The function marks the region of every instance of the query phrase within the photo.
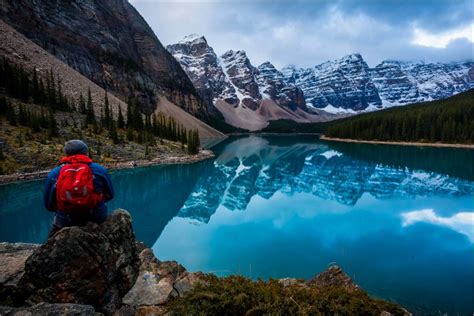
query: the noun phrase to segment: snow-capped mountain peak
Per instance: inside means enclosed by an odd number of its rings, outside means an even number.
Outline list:
[[[287,66],[282,69],[286,82],[295,84],[302,89],[309,106],[333,113],[346,113],[353,114],[363,111],[370,111],[384,108],[412,103],[446,98],[474,87],[474,78],[473,61],[449,63],[408,62],[393,60],[386,60],[373,68],[369,67],[360,54],[356,53],[348,55],[336,60],[323,63],[307,69],[298,68],[293,65]]]
[[[474,61],[451,63],[433,63],[386,60],[372,68],[368,66],[361,54],[353,53],[332,61],[328,61],[309,68],[301,68],[295,65],[288,65],[279,70],[268,60],[257,67],[253,66],[245,51],[241,50],[229,50],[218,57],[203,35],[192,34],[177,43],[167,47],[184,69],[204,100],[215,106],[224,116],[227,122],[236,126],[251,129],[259,129],[267,125],[269,120],[289,119],[301,122],[310,122],[327,120],[345,115],[419,102],[445,98],[474,87]]]
[[[207,43],[207,41],[204,36],[194,33],[193,33],[186,36],[181,40],[177,43],[182,44],[184,44],[196,42],[203,42]]]

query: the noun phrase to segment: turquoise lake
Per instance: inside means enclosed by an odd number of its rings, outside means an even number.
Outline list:
[[[131,212],[137,238],[151,247],[160,260],[176,260],[192,271],[199,270],[220,275],[240,274],[255,278],[280,278],[284,277],[309,278],[336,262],[362,287],[372,295],[397,302],[418,314],[432,314],[469,315],[474,313],[474,150],[443,148],[424,148],[380,145],[331,143],[322,141],[313,136],[254,136],[230,137],[212,148],[217,158],[191,165],[175,165],[133,169],[114,172],[112,176],[116,191],[116,198],[108,204],[110,209],[123,208]],[[0,241],[17,242],[45,242],[52,215],[42,207],[43,181],[37,181],[0,186]]]

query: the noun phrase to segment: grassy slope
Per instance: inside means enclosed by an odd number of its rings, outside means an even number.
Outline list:
[[[365,292],[361,290],[351,291],[341,286],[333,286],[319,287],[307,286],[302,283],[284,286],[276,280],[264,281],[254,281],[241,276],[231,276],[224,278],[220,278],[213,275],[206,275],[204,284],[199,284],[185,296],[173,301],[169,307],[175,315],[378,315],[385,311],[394,315],[406,315],[405,311],[395,304],[372,298]]]
[[[59,136],[48,139],[46,128],[34,133],[31,128],[19,125],[11,126],[4,116],[0,116],[0,146],[1,152],[0,159],[1,165],[0,174],[10,174],[16,172],[30,172],[50,168],[56,165],[63,154],[63,145],[66,140],[76,138],[84,139],[89,146],[94,161],[101,162],[128,161],[153,158],[159,156],[171,155],[176,156],[187,155],[186,150],[178,143],[165,140],[157,141],[154,146],[147,146],[135,142],[127,141],[125,130],[118,130],[119,135],[124,141],[120,144],[114,144],[108,136],[108,130],[103,130],[98,134],[93,133],[92,126],[83,128],[84,115],[76,112],[63,112],[57,111],[55,115],[59,132]],[[21,103],[31,110],[38,112],[42,106],[34,104],[24,104],[18,100],[9,98],[16,109]],[[47,114],[47,107],[43,109]]]

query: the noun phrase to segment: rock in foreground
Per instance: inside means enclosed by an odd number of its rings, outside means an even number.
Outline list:
[[[216,315],[229,314],[241,315],[248,314],[325,314],[404,315],[409,314],[398,305],[371,298],[362,290],[338,267],[332,267],[307,282],[297,279],[286,279],[265,281],[254,281],[241,276],[217,277],[211,274],[191,273],[175,261],[160,262],[151,250],[136,242],[131,224],[131,217],[126,211],[117,210],[101,225],[90,223],[83,227],[71,227],[60,230],[43,245],[0,243],[0,304],[16,307],[0,307],[0,315],[92,315],[97,312],[117,316],[175,314],[179,315],[196,314]]]
[[[16,291],[18,283],[24,273],[25,262],[39,246],[35,244],[17,243],[15,244],[5,243],[0,243],[0,303],[9,305],[13,305],[13,300],[17,295]]]
[[[55,316],[64,315],[91,316],[96,316],[95,311],[93,307],[89,305],[67,304],[55,304],[41,303],[30,307],[21,307],[17,308],[11,307],[6,307],[0,306],[0,315],[11,316],[18,316],[41,315]]]
[[[321,288],[333,286],[340,287],[350,292],[360,290],[357,284],[355,284],[349,276],[343,272],[343,270],[338,266],[331,266],[326,270],[321,273],[308,281],[307,284],[310,286],[319,287]]]
[[[139,272],[139,261],[134,234],[132,229],[130,216],[126,211],[118,210],[113,213],[105,222],[100,225],[89,223],[83,227],[76,227],[64,228],[58,232],[32,254],[26,262],[24,274],[18,285],[20,295],[18,299],[29,304],[45,302],[85,304],[94,306],[98,311],[111,313],[121,305],[121,299],[133,285]]]

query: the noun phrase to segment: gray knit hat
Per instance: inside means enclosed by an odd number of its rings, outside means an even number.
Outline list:
[[[88,147],[83,141],[75,139],[76,140],[70,140],[65,143],[64,150],[66,156],[70,156],[78,154],[88,155]]]

